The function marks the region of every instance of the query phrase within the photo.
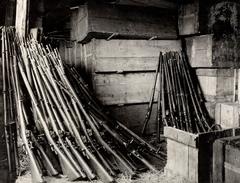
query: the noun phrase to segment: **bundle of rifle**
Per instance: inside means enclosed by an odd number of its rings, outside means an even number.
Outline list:
[[[15,34],[13,29],[4,27],[2,30],[2,62],[3,70],[5,103],[4,108],[5,113],[9,111],[12,113],[6,115],[16,119],[19,129],[19,134],[24,142],[25,148],[30,160],[31,172],[33,178],[33,182],[44,182],[43,175],[57,176],[62,174],[67,176],[69,180],[84,179],[92,180],[98,177],[105,182],[112,182],[116,176],[120,173],[131,175],[136,175],[137,172],[149,169],[155,171],[155,167],[146,159],[153,155],[158,158],[162,157],[156,149],[131,131],[119,122],[108,118],[104,113],[102,108],[94,98],[88,88],[86,84],[79,75],[76,69],[64,65],[57,50],[53,49],[49,46],[44,46],[31,38],[25,39],[19,39]]]
[[[208,131],[213,130],[214,125],[212,125],[212,121],[209,117],[208,113],[203,102],[204,102],[202,95],[201,89],[196,78],[194,81],[194,73],[192,72],[184,54],[185,53],[172,52],[168,52],[164,54],[160,53],[159,60],[156,71],[155,75],[155,79],[151,95],[148,109],[142,130],[142,134],[144,135],[151,113],[155,95],[158,90],[157,121],[157,134],[158,138],[160,137],[161,125],[167,126],[171,126],[179,129],[193,133],[207,132]],[[157,79],[159,82],[159,89],[156,91]]]

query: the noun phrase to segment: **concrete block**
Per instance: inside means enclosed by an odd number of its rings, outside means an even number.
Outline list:
[[[240,105],[237,103],[231,103],[227,102],[229,103],[217,103],[216,105],[215,118],[216,124],[222,125],[221,126],[221,127],[226,129],[227,128],[232,128],[239,127],[239,111]]]

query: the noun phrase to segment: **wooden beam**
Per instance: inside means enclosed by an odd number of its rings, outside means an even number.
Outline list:
[[[27,25],[28,17],[27,19],[28,13],[28,6],[29,0],[17,0],[16,9],[16,19],[15,23],[16,31],[20,37],[25,36],[27,32]]]
[[[150,6],[162,8],[167,9],[175,9],[177,8],[177,4],[168,0],[119,0],[115,3],[117,4],[126,5],[143,6]]]

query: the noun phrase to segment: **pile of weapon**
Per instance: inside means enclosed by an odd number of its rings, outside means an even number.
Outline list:
[[[193,133],[207,132],[208,131],[213,130],[212,120],[210,119],[206,109],[203,102],[204,101],[198,81],[193,79],[194,78],[185,56],[184,53],[179,54],[178,52],[168,52],[164,54],[160,53],[159,60],[156,71],[154,85],[152,91],[148,109],[142,130],[142,134],[144,134],[151,114],[155,94],[158,92],[157,119],[157,134],[158,138],[160,137],[161,125],[170,126],[186,131]],[[159,82],[159,90],[156,91],[157,79]]]
[[[15,118],[19,127],[19,133],[24,143],[26,151],[30,159],[31,171],[34,182],[44,182],[43,175],[57,176],[63,174],[67,176],[69,180],[84,179],[92,180],[98,177],[105,182],[112,182],[119,173],[123,173],[131,176],[136,175],[137,172],[149,169],[155,171],[155,168],[147,159],[151,156],[161,159],[160,153],[151,145],[135,134],[119,122],[108,118],[103,111],[102,107],[96,102],[88,88],[76,70],[63,64],[58,51],[48,46],[44,46],[33,39],[19,39],[11,28],[3,28],[2,33],[2,53],[3,75],[5,84],[4,91],[4,97],[10,99],[12,108],[15,110],[12,115],[16,114]],[[8,111],[9,105],[4,105],[4,110]],[[6,104],[10,101],[4,100]],[[5,92],[10,90],[12,93]]]

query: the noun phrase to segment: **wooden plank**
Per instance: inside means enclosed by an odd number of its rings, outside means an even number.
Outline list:
[[[15,23],[16,33],[21,37],[26,35],[27,31],[27,22],[28,16],[27,18],[28,14],[28,2],[29,4],[28,0],[17,0],[16,3],[17,3],[16,6],[16,19]]]
[[[186,146],[196,147],[196,139],[198,136],[198,135],[183,131],[184,130],[180,130],[172,127],[164,127],[164,136],[169,139],[171,139],[183,144],[188,145]]]
[[[188,180],[191,182],[198,182],[198,165],[199,165],[198,161],[198,157],[199,151],[198,149],[194,147],[188,146]]]
[[[233,165],[238,164],[239,164],[238,159],[235,163],[235,159],[237,155],[238,157],[238,153],[230,150],[234,148],[235,147],[230,146],[231,142],[235,141],[239,141],[239,136],[235,136],[231,137],[227,137],[216,140],[213,145],[213,183],[221,183],[228,182],[228,181],[225,175],[228,171],[224,165],[227,162],[229,164],[233,163]],[[228,146],[228,148],[225,147]]]
[[[195,71],[197,76],[205,76],[218,77],[216,76],[221,77],[232,77],[234,76],[233,71],[234,73],[234,69],[228,68],[230,69],[215,69],[203,68],[205,69],[200,68],[196,68]]]
[[[177,34],[176,30],[177,21],[176,16],[174,12],[159,11],[158,9],[152,8],[147,8],[119,6],[115,6],[99,4],[90,3],[87,5],[81,5],[78,10],[74,10],[73,13],[71,23],[71,39],[76,40],[80,42],[88,42],[92,37],[101,38],[107,38],[113,34],[115,34],[115,37],[138,38],[148,39],[152,37],[155,37],[159,39],[177,39]]]
[[[224,167],[223,166],[225,157],[224,156],[224,149],[225,149],[224,145],[224,141],[220,139],[217,139],[213,144],[213,183],[224,183],[223,175],[224,169]]]
[[[228,164],[225,164],[225,183],[238,183],[240,179],[240,174],[236,173],[236,168],[231,166],[228,166]]]
[[[240,176],[240,168],[239,163],[240,165],[239,155],[240,151],[238,147],[234,147],[233,145],[229,145],[227,144],[225,148],[225,160],[224,164],[225,172],[224,171],[225,179],[225,183],[232,183],[239,182]],[[239,137],[238,139],[234,139],[235,143],[239,143]],[[232,141],[231,142],[232,144]]]
[[[232,101],[233,93],[234,93],[233,80],[234,82],[233,70],[231,69],[195,69],[196,74],[202,91],[205,98],[207,102],[228,102]]]
[[[181,3],[179,10],[178,24],[179,26],[179,34],[182,35],[190,35],[194,34],[199,33],[199,1],[194,0],[189,3]]]
[[[103,58],[98,58],[96,64],[96,68],[95,72],[119,72],[124,71],[122,72],[139,71],[152,71],[156,70],[158,61],[158,57],[131,57],[133,58],[128,57],[124,58],[114,57],[109,58],[109,57],[104,58],[102,57]]]
[[[225,129],[217,131],[202,133],[198,134],[198,137],[196,139],[197,145],[200,149],[200,147],[204,147],[207,144],[213,144],[216,139],[220,139],[221,138],[235,136],[235,129],[233,128],[229,129]]]
[[[118,104],[137,103],[149,102],[149,100],[154,81],[154,73],[131,73],[127,74],[94,74],[93,77],[94,90],[96,94],[96,96],[103,104],[108,105]],[[155,101],[157,100],[157,96],[155,96]]]
[[[165,52],[170,51],[181,51],[181,44],[179,40],[154,40],[150,41],[142,40],[113,40],[107,41],[94,39],[88,44],[86,44],[86,58],[89,62],[93,63],[93,71],[99,72],[122,71],[141,71],[156,70],[157,62],[159,58],[159,51]]]
[[[212,36],[214,36],[210,34],[208,35],[196,36],[188,38],[186,38],[187,56],[188,54],[189,61],[191,66],[194,67],[209,67],[213,66],[212,59],[212,49],[213,45]]]
[[[177,175],[180,177],[182,177],[188,179],[188,173],[189,151],[188,146],[185,144],[180,143],[174,140],[167,138],[167,163],[165,168],[167,171],[170,170],[172,174]]]
[[[237,103],[233,103],[227,102],[225,103],[218,103],[216,106],[216,114],[215,119],[217,124],[221,125],[222,128],[234,128],[239,127],[239,104]]]
[[[177,7],[176,3],[175,2],[171,2],[166,0],[133,0],[135,1],[131,0],[119,0],[115,2],[117,3],[116,4],[124,5],[141,6],[151,6],[160,8],[171,9],[176,9]]]
[[[232,167],[236,167],[237,170],[237,168],[240,169],[240,161],[239,157],[240,151],[238,148],[231,145],[226,144],[225,149],[225,162],[228,164],[232,165]],[[238,142],[240,141],[239,137],[238,140],[237,138]],[[235,172],[238,173],[240,174],[240,172]]]
[[[104,40],[94,39],[92,43],[95,44],[96,50],[96,56],[99,57],[158,57],[160,51],[164,52],[171,51],[180,51],[181,49],[181,41],[179,40],[127,40],[112,40],[108,41]]]
[[[198,76],[199,83],[201,88],[204,95],[205,96],[209,95],[212,96],[216,96],[217,94],[217,77],[202,76]]]
[[[221,161],[222,161],[220,155],[216,154],[215,155],[215,160],[213,160],[213,155],[214,151],[213,148],[213,144],[217,139],[225,137],[233,137],[236,133],[236,129],[232,129],[203,133],[196,135],[189,133],[170,127],[164,127],[164,134],[167,139],[167,155],[168,153],[167,160],[166,171],[180,176],[188,179],[188,181],[193,182],[199,183],[206,182],[213,182],[213,169],[215,172],[214,174],[220,174],[218,171],[220,166],[222,166]],[[193,141],[191,137],[194,137],[195,147],[192,146],[189,142]],[[213,161],[219,163],[213,167]],[[217,151],[215,149],[215,153],[222,153]],[[187,169],[187,175],[185,170],[181,169]],[[221,159],[216,159],[216,158],[220,158]],[[180,138],[178,137],[183,136]]]

